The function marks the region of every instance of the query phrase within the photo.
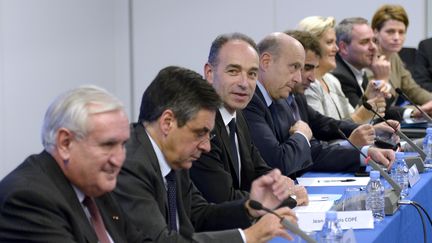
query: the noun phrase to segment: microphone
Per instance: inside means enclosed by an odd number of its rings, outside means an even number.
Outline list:
[[[388,173],[384,171],[378,163],[372,159],[370,159],[368,163],[374,170],[378,170],[379,171],[381,176],[387,181],[388,181],[391,186],[392,186],[393,190],[386,190],[385,193],[385,214],[388,215],[393,215],[397,210],[399,206],[398,203],[399,197],[400,199],[401,188],[388,174]],[[369,157],[366,155],[350,141],[348,139],[344,133],[339,129],[335,123],[330,123],[330,125],[331,129],[337,131],[343,138],[347,140],[350,145],[356,150],[365,158]]]
[[[399,130],[396,129],[391,126],[387,120],[383,118],[380,114],[375,111],[370,104],[365,101],[364,100],[363,105],[367,110],[368,110],[372,112],[381,119],[389,126],[394,130],[396,134],[408,143],[415,151],[419,153],[420,157],[424,160],[426,157],[426,155],[422,149],[420,148],[410,139],[403,133]]]
[[[410,102],[417,110],[421,112],[421,114],[425,117],[428,122],[428,123],[432,123],[432,118],[424,111],[415,103],[399,88],[395,88],[395,91],[406,100]]]
[[[299,228],[295,225],[285,218],[281,216],[272,210],[265,207],[259,202],[254,200],[249,200],[249,205],[252,209],[259,210],[263,210],[276,216],[280,219],[280,222],[284,227],[285,228],[289,230],[293,233],[298,235],[307,242],[310,243],[316,243],[316,241],[309,236]]]

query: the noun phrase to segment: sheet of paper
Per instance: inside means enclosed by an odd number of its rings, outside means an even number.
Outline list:
[[[294,208],[295,213],[300,212],[325,212],[329,210],[333,205],[335,201],[339,199],[343,195],[339,194],[310,194],[309,197],[309,205],[307,206],[298,206]]]
[[[370,177],[304,177],[306,178],[301,177],[297,179],[298,183],[303,186],[366,186],[369,181]]]

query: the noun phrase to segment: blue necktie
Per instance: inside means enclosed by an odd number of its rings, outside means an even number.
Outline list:
[[[177,215],[176,194],[176,175],[175,170],[171,170],[170,173],[165,176],[167,183],[167,191],[169,216],[168,224],[170,230],[177,231],[177,218],[176,220]]]
[[[240,173],[239,169],[238,152],[236,145],[235,139],[236,129],[236,122],[234,117],[229,123],[228,126],[229,126],[231,149],[231,153],[232,153],[234,169],[236,173],[238,180],[240,186]]]
[[[292,112],[292,115],[294,120],[297,121],[301,120],[298,107],[293,95],[289,95],[287,100]]]

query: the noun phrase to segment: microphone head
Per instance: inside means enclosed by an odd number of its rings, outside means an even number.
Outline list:
[[[403,95],[403,93],[401,89],[400,88],[396,88],[395,90],[399,95]]]
[[[249,200],[249,205],[252,209],[257,210],[262,210],[263,208],[262,204],[260,202],[253,200]]]
[[[368,110],[373,110],[372,106],[368,103],[365,101],[363,101],[363,106]]]

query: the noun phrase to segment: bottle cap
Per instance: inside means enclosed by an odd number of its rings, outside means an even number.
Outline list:
[[[372,170],[371,172],[370,170],[370,178],[371,180],[375,180],[379,178],[380,176],[380,172],[376,170]]]
[[[337,219],[337,215],[336,211],[327,211],[326,214],[326,219],[331,220],[335,220]]]

